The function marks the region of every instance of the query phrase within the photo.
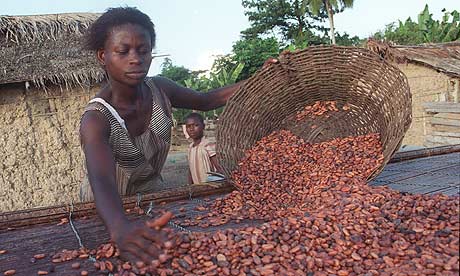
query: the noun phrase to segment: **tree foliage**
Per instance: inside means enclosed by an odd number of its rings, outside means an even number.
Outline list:
[[[330,12],[337,13],[341,12],[346,8],[352,6],[354,0],[279,0],[275,1],[271,0],[243,0],[242,3],[250,23],[250,27],[242,32],[244,39],[275,37],[279,42],[280,48],[293,49],[302,49],[312,45],[329,44],[331,40],[329,34],[330,28],[323,26],[329,16],[325,3],[330,3],[331,7]],[[342,45],[359,45],[363,42],[356,36],[351,37],[346,33],[340,34],[334,31],[337,44]]]
[[[253,38],[263,36],[275,36],[284,42],[296,44],[305,41],[312,42],[308,44],[314,44],[318,42],[318,35],[314,32],[325,33],[329,30],[322,25],[327,16],[323,11],[315,15],[310,11],[308,5],[304,5],[301,0],[243,0],[242,4],[245,9],[245,16],[247,14],[251,27],[241,32],[245,38]]]
[[[400,21],[397,23],[392,23],[386,26],[384,30],[376,33],[373,37],[377,39],[391,41],[397,44],[405,45],[412,44],[447,42],[460,40],[460,16],[459,12],[455,10],[451,12],[444,11],[444,15],[441,20],[435,20],[429,10],[428,5],[426,5],[423,11],[418,15],[417,22],[413,21],[410,17],[404,22]]]
[[[330,36],[332,44],[336,44],[335,34],[334,17],[334,13],[340,12],[344,10],[345,8],[349,8],[353,7],[354,0],[302,0],[302,5],[308,5],[311,11],[315,15],[319,15],[321,10],[325,11],[328,16],[330,28]]]
[[[334,9],[336,14],[338,11],[342,11],[346,8],[350,8],[353,7],[354,1],[355,0],[303,0],[303,4],[305,5],[309,5],[310,9],[311,10],[313,14],[319,14],[319,13],[322,9],[326,9],[326,3]]]
[[[238,79],[239,80],[247,79],[259,69],[260,69],[266,60],[271,57],[278,57],[280,50],[280,46],[277,40],[273,37],[269,38],[254,38],[242,39],[238,41],[233,45],[232,50],[232,59],[234,64],[243,63],[244,67]]]
[[[182,66],[174,65],[171,59],[168,58],[163,62],[162,67],[161,76],[171,79],[179,84],[203,93],[205,93],[213,89],[229,85],[235,83],[238,79],[244,67],[244,64],[238,63],[234,65],[230,63],[225,66],[217,67],[215,62],[212,70],[208,75],[206,71],[192,71]],[[178,123],[182,123],[184,119],[191,111],[186,109],[174,109],[173,114],[174,118]],[[217,110],[206,112],[199,112],[205,117],[216,117],[222,112],[222,108]]]
[[[185,85],[185,80],[189,79],[190,78],[194,75],[190,70],[182,66],[175,66],[170,58],[165,58],[164,61],[161,66],[161,71],[160,75],[167,78],[172,80],[182,85]]]

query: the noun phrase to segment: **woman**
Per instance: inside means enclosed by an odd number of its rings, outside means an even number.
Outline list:
[[[160,173],[169,149],[172,122],[171,107],[192,109],[205,111],[214,109],[224,105],[230,96],[238,89],[240,84],[236,84],[204,93],[185,88],[165,78],[160,77],[146,78],[152,59],[151,52],[155,45],[155,35],[154,26],[149,17],[135,8],[124,7],[109,9],[93,23],[88,32],[86,42],[88,48],[96,52],[97,59],[106,72],[108,82],[87,106],[81,120],[80,133],[82,147],[86,158],[87,178],[81,189],[81,197],[82,201],[95,200],[97,211],[104,222],[112,239],[118,246],[123,257],[131,261],[140,260],[148,263],[158,254],[155,244],[161,242],[160,234],[142,223],[130,222],[125,215],[120,196],[151,192],[160,179]]]

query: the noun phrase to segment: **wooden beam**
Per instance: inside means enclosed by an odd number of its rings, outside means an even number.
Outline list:
[[[428,135],[426,136],[426,140],[427,142],[436,143],[440,143],[446,145],[453,145],[460,144],[460,138],[452,137],[446,137],[438,136]]]
[[[460,120],[460,113],[446,113],[442,112],[444,113],[438,113],[434,115],[434,118],[439,118],[455,120]]]
[[[453,126],[460,127],[460,120],[449,119],[439,118],[433,118],[430,120],[432,125],[442,125]]]
[[[449,137],[460,138],[460,128],[458,128],[458,132],[447,132],[437,131],[433,131],[431,135],[434,136]]]
[[[393,155],[389,162],[390,163],[395,163],[403,161],[409,160],[426,157],[439,155],[451,153],[460,152],[460,144],[458,145],[441,146],[429,148],[417,150],[401,152],[397,152],[397,153]]]
[[[432,127],[432,131],[447,132],[460,132],[460,128],[459,128],[455,126],[451,126],[437,125],[433,125]]]
[[[47,223],[55,221],[57,223],[61,219],[69,216],[70,204],[64,205],[38,208],[0,213],[0,230],[4,230],[10,228],[16,228]],[[189,198],[191,190],[192,197],[198,197],[210,195],[215,195],[230,192],[234,187],[224,181],[219,183],[213,183],[216,187],[204,186],[192,186],[190,191],[189,187],[182,187],[171,190],[163,191],[142,196],[140,203],[142,207],[146,207],[151,202],[157,204],[161,202],[170,202]],[[74,204],[73,217],[93,216],[97,214],[94,202],[86,202],[84,203],[78,203]],[[137,203],[137,196],[123,197],[123,207],[126,209],[131,209],[135,207]]]
[[[437,113],[460,113],[460,103],[444,102],[427,102],[429,103],[424,103],[422,104],[426,112]]]

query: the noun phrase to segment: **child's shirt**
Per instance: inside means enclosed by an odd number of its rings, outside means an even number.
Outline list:
[[[206,182],[208,176],[207,172],[215,171],[211,162],[210,158],[216,155],[215,147],[215,143],[210,141],[203,136],[200,143],[193,147],[193,142],[189,145],[188,154],[188,160],[193,183],[194,184],[202,183]]]

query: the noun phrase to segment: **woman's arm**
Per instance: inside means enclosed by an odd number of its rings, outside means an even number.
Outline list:
[[[164,91],[170,100],[173,107],[179,108],[192,109],[203,111],[207,111],[215,109],[225,105],[227,101],[239,88],[242,82],[209,91],[205,93],[195,91],[195,90],[184,87],[164,77],[154,77],[154,81],[157,86]]]
[[[117,190],[115,175],[115,163],[111,149],[108,143],[109,131],[109,127],[105,118],[99,112],[93,111],[88,111],[83,117],[81,123],[80,134],[83,150],[85,154],[89,181],[91,185],[95,200],[97,210],[109,231],[116,229],[119,224],[127,220],[122,206],[122,202]]]
[[[81,142],[85,155],[89,181],[91,185],[94,196],[97,212],[104,222],[107,228],[111,238],[119,247],[122,257],[132,261],[136,261],[140,259],[145,262],[149,262],[155,258],[158,252],[151,244],[163,242],[158,232],[149,228],[143,223],[130,222],[125,215],[121,199],[116,185],[115,172],[115,163],[112,151],[108,142],[109,138],[109,127],[107,122],[103,115],[96,111],[89,111],[84,114],[81,122],[80,133]]]
[[[182,86],[164,77],[154,77],[154,81],[157,86],[164,91],[170,100],[173,107],[198,110],[203,111],[207,111],[215,109],[225,105],[228,100],[240,87],[245,81],[245,80],[231,85],[209,91],[210,92],[202,93]],[[268,58],[263,64],[262,68],[266,68],[271,65],[280,62],[274,58]]]

